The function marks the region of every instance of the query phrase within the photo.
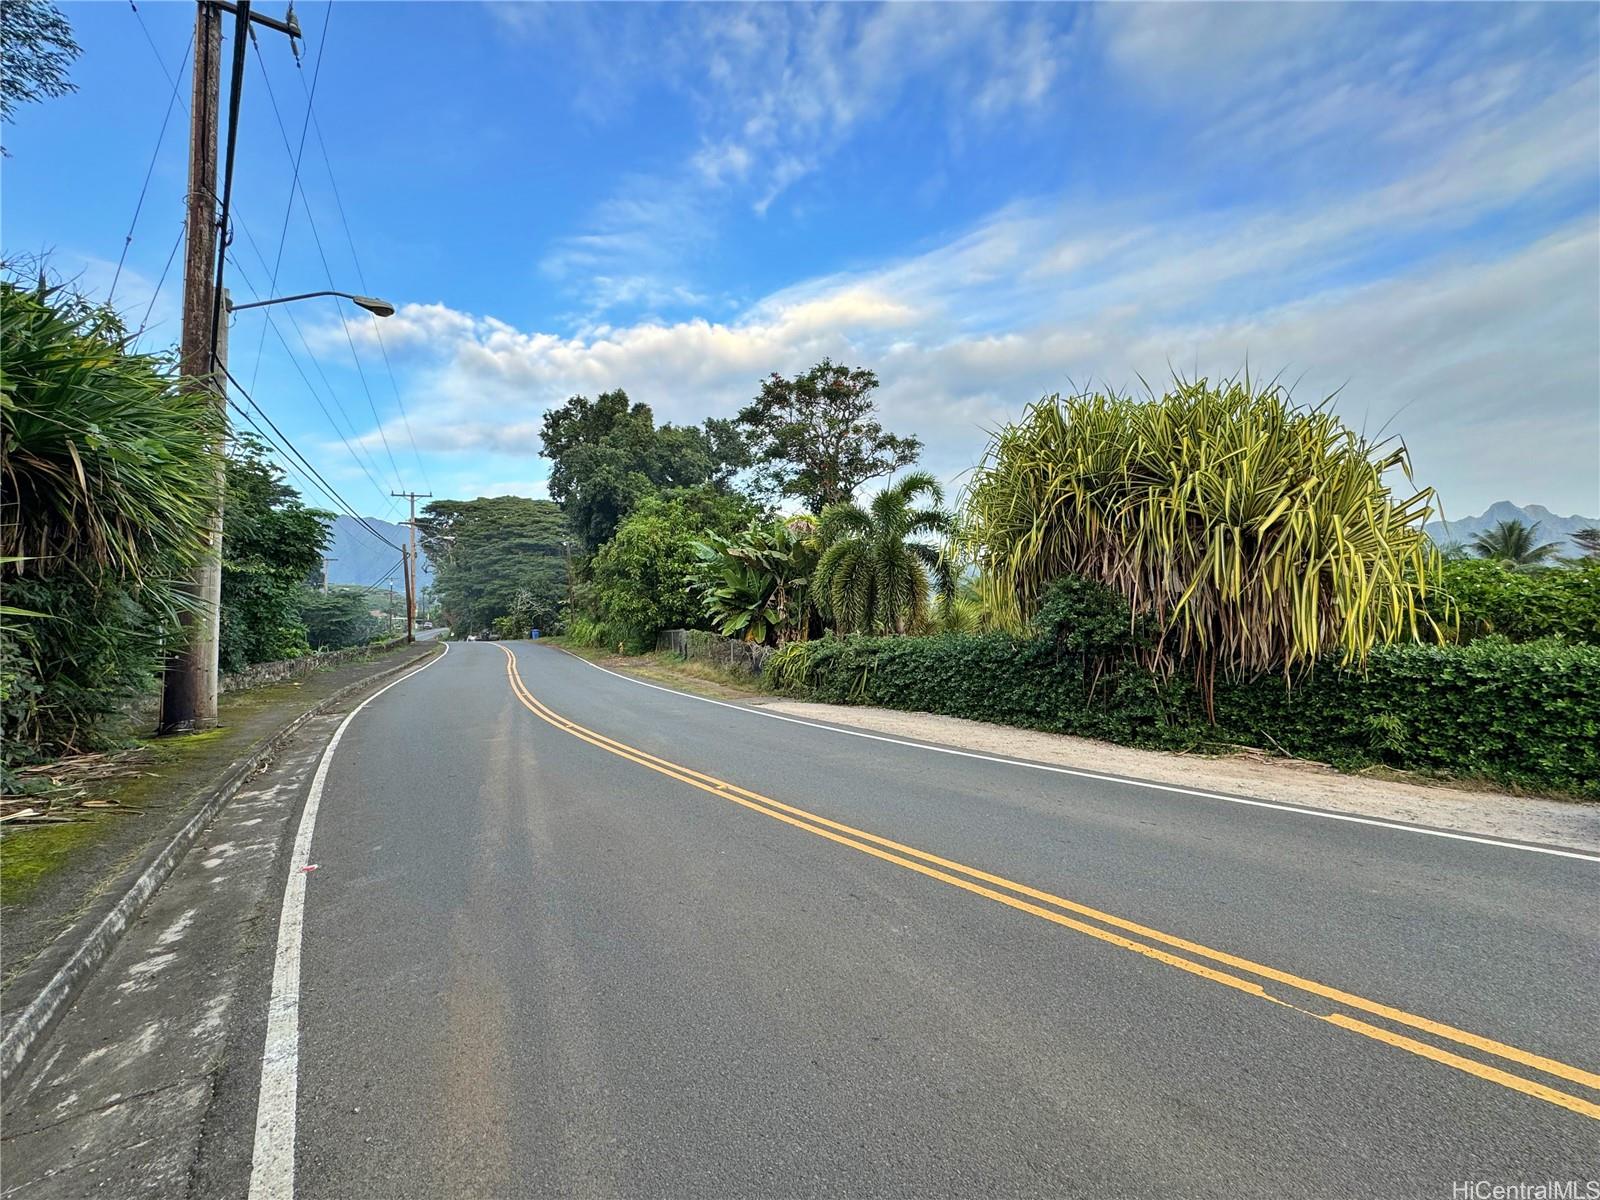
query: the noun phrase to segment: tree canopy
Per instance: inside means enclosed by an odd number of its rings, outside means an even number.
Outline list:
[[[0,119],[11,123],[18,105],[60,96],[76,89],[68,77],[68,68],[82,51],[73,38],[70,24],[56,7],[45,0],[7,0],[0,8]]]
[[[631,401],[620,388],[591,399],[578,395],[544,415],[541,430],[544,456],[553,462],[549,484],[550,496],[561,505],[585,550],[592,551],[611,538],[621,521],[647,496],[666,489],[707,485],[719,491],[729,490],[733,476],[749,461],[744,442],[733,421],[708,420],[703,426],[656,425],[650,405]]]
[[[384,607],[386,597],[382,592],[346,585],[331,590],[326,594],[311,588],[302,588],[297,597],[298,611],[311,647],[317,650],[336,650],[364,644],[377,638],[393,625],[373,615],[373,608]]]
[[[791,379],[774,373],[763,384],[759,396],[738,413],[737,420],[747,435],[760,486],[769,494],[800,499],[812,513],[821,513],[829,504],[849,502],[863,482],[890,474],[915,462],[922,447],[919,438],[888,433],[874,417],[872,394],[880,383],[872,370],[852,368],[827,360]]]
[[[328,536],[326,521],[330,514],[305,507],[296,491],[284,482],[282,470],[266,458],[262,444],[247,435],[236,441],[227,459],[219,661],[222,671],[237,671],[250,664],[292,658],[310,649],[300,611],[300,592],[318,572]]]
[[[750,505],[725,505],[720,510],[706,508],[699,488],[646,498],[620,525],[614,538],[601,547],[591,560],[587,604],[615,635],[636,650],[652,648],[658,630],[680,626],[703,627],[707,622],[691,584],[700,566],[695,544],[709,534],[730,534],[751,519]]]
[[[467,501],[437,500],[427,505],[417,519],[418,536],[435,570],[434,594],[453,629],[475,631],[491,628],[494,618],[512,613],[520,591],[529,592],[531,601],[522,605],[536,626],[552,627],[568,591],[568,559],[573,535],[559,506],[551,501],[504,496]]]
[[[1514,566],[1530,566],[1549,561],[1559,553],[1562,545],[1558,542],[1537,543],[1538,522],[1530,524],[1512,519],[1498,522],[1495,527],[1479,534],[1470,541],[1470,549],[1479,557],[1508,563]]]
[[[946,541],[953,531],[953,519],[942,507],[943,491],[930,472],[910,472],[876,494],[865,507],[852,503],[831,504],[822,514],[818,534],[824,548],[813,575],[813,595],[840,633],[905,633],[928,619],[930,586],[936,586],[942,599],[953,602],[955,587],[953,572],[941,548],[921,539],[931,537]]]

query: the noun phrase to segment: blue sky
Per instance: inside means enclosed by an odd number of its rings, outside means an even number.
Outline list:
[[[1044,393],[1092,383],[1123,387],[1181,372],[1283,374],[1306,401],[1330,394],[1353,426],[1400,435],[1454,517],[1501,499],[1600,514],[1600,10],[1591,5],[650,6],[308,3],[297,6],[307,39],[298,68],[283,38],[264,34],[246,72],[230,283],[237,299],[334,286],[384,295],[402,307],[383,327],[325,301],[236,317],[232,366],[298,446],[364,513],[391,515],[390,486],[455,496],[543,492],[539,416],[569,395],[621,386],[674,422],[733,413],[772,370],[796,372],[827,355],[878,370],[887,425],[925,438],[927,465],[957,483],[993,427]],[[191,4],[64,4],[83,47],[76,95],[24,109],[5,133],[4,246],[7,254],[49,252],[55,269],[106,295],[191,33]],[[174,109],[113,299],[156,346],[177,337],[176,266],[156,292],[183,215],[185,114]],[[313,80],[314,112],[293,207],[289,185]]]

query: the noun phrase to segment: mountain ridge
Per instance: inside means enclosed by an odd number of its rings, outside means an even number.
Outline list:
[[[401,581],[399,552],[381,541],[353,517],[338,514],[328,525],[330,536],[325,553],[331,560],[327,566],[329,583],[371,585],[381,582],[391,571],[397,586]],[[364,523],[398,546],[408,544],[409,530],[407,526],[367,516]],[[419,545],[419,561],[418,582],[420,587],[428,587],[434,580],[429,560]]]
[[[1427,523],[1423,531],[1436,543],[1442,546],[1453,542],[1466,544],[1481,533],[1488,531],[1501,521],[1514,520],[1537,526],[1536,537],[1540,542],[1554,541],[1562,544],[1562,554],[1572,556],[1583,553],[1570,535],[1583,528],[1600,526],[1600,518],[1578,515],[1562,516],[1537,503],[1520,507],[1507,499],[1492,503],[1483,514]]]

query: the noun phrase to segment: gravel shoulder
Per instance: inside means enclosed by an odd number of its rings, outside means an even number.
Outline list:
[[[1469,833],[1600,852],[1600,805],[1587,802],[1555,800],[1342,773],[1324,764],[1244,754],[1213,757],[1129,748],[1101,742],[932,714],[814,703],[762,697],[751,701],[766,710],[941,745],[1245,797],[1364,815]]]
[[[1499,791],[1383,776],[1347,774],[1321,763],[1248,753],[1213,756],[1156,751],[927,713],[814,703],[776,697],[744,682],[727,671],[703,663],[679,661],[660,654],[623,657],[558,643],[564,649],[614,670],[704,696],[741,702],[775,712],[912,740],[1195,789],[1417,824],[1448,830],[1600,853],[1600,803],[1512,795]]]

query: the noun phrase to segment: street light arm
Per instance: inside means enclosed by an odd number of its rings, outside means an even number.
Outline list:
[[[386,317],[394,315],[396,310],[394,304],[382,299],[333,290],[322,290],[241,304],[227,303],[228,312],[233,312],[313,298],[329,296],[344,298],[377,316]]]

